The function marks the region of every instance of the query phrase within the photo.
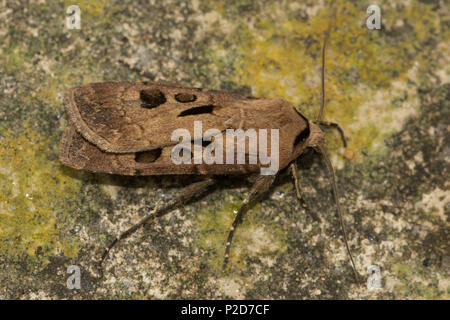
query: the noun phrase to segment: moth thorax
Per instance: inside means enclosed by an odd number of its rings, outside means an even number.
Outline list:
[[[310,130],[310,134],[307,141],[307,145],[314,148],[314,147],[323,146],[325,145],[326,139],[325,141],[325,136],[323,132],[318,125],[317,125],[311,121],[309,121]]]

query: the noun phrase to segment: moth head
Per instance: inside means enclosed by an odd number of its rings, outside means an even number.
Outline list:
[[[306,141],[307,148],[308,147],[310,147],[316,149],[320,147],[324,147],[326,142],[324,133],[323,132],[318,125],[311,121],[309,121],[310,134],[309,135]]]
[[[302,118],[300,119],[301,125],[299,125],[300,130],[296,134],[293,144],[293,158],[295,159],[305,152],[308,147],[315,148],[319,146],[323,146],[325,143],[325,139],[324,134],[318,125],[312,121],[309,120],[305,117],[296,109],[298,115]]]

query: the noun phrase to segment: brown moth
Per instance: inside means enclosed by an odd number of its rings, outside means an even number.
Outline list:
[[[113,83],[97,83],[79,86],[69,90],[65,97],[65,103],[69,117],[70,125],[64,133],[60,156],[63,163],[74,168],[106,173],[128,175],[202,174],[241,174],[256,173],[260,171],[260,165],[242,164],[174,164],[171,158],[172,148],[179,142],[171,141],[172,132],[180,127],[190,130],[190,136],[194,137],[193,120],[201,120],[203,131],[214,129],[221,131],[228,129],[259,129],[278,128],[280,133],[279,163],[282,169],[302,153],[307,145],[323,144],[319,128],[296,111],[292,105],[282,98],[260,99],[229,93],[147,82],[115,82]]]
[[[297,173],[297,160],[308,148],[312,148],[323,156],[330,173],[334,196],[346,247],[355,275],[357,271],[347,243],[347,238],[341,214],[333,169],[325,151],[325,137],[318,125],[326,125],[338,129],[343,139],[343,132],[337,124],[322,122],[325,95],[324,82],[325,41],[322,53],[322,105],[316,122],[309,120],[299,113],[293,105],[281,98],[257,98],[224,92],[151,82],[125,82],[97,83],[79,86],[68,90],[65,96],[65,104],[69,118],[69,125],[63,134],[60,150],[60,159],[62,163],[73,168],[105,173],[125,175],[166,175],[170,174],[203,175],[205,179],[190,185],[181,191],[176,199],[163,205],[124,232],[111,243],[105,251],[102,261],[117,242],[135,231],[141,226],[204,193],[220,175],[230,174],[239,175],[254,175],[255,181],[249,193],[238,212],[232,225],[227,239],[223,269],[227,266],[229,253],[234,231],[251,202],[255,200],[270,188],[278,174],[272,175],[259,175],[260,171],[263,166],[261,162],[251,164],[247,161],[243,164],[209,164],[192,162],[188,164],[174,164],[171,158],[172,148],[178,143],[171,139],[172,132],[178,128],[185,128],[189,131],[193,141],[200,138],[204,142],[216,140],[218,135],[196,137],[193,128],[194,121],[201,120],[204,132],[209,129],[217,129],[224,136],[226,129],[279,129],[279,171],[290,170],[293,177],[297,197],[301,199]],[[250,149],[245,149],[247,159],[250,155]]]

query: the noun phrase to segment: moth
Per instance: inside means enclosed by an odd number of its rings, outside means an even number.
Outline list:
[[[62,163],[72,168],[104,173],[135,176],[148,175],[200,175],[205,178],[182,189],[176,199],[163,205],[121,234],[106,248],[101,261],[105,259],[108,253],[118,241],[128,236],[140,227],[203,194],[223,175],[253,176],[254,183],[238,211],[230,229],[226,243],[223,265],[223,271],[227,267],[231,245],[234,233],[248,207],[270,188],[281,171],[291,171],[297,197],[301,199],[300,188],[297,173],[297,161],[310,147],[322,155],[330,174],[334,197],[346,247],[356,278],[357,272],[347,241],[333,168],[325,150],[325,138],[320,126],[324,125],[338,129],[345,144],[345,140],[342,129],[336,124],[322,121],[325,97],[324,81],[325,41],[322,52],[322,103],[317,119],[312,121],[303,116],[293,105],[282,98],[258,98],[231,93],[155,82],[114,82],[96,83],[78,86],[67,91],[64,100],[70,122],[63,135],[60,148],[60,159]],[[212,142],[225,137],[225,132],[230,129],[255,130],[277,129],[279,134],[278,150],[273,149],[269,152],[278,152],[279,169],[275,174],[261,175],[261,170],[264,166],[261,161],[229,164],[208,164],[195,161],[192,149],[186,148],[180,152],[193,160],[188,163],[174,164],[172,156],[174,146],[178,143],[172,139],[173,131],[179,128],[185,128],[189,131],[193,148],[197,138],[203,142],[199,147],[205,149]],[[215,135],[198,137],[193,129],[195,121],[201,120],[204,132],[215,128]],[[247,160],[251,155],[250,147],[244,151]],[[238,156],[236,147],[233,153]]]

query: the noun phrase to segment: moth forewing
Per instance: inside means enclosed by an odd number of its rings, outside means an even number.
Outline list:
[[[282,98],[266,99],[257,99],[235,94],[165,85],[156,83],[126,82],[84,85],[70,89],[66,95],[65,101],[71,127],[63,136],[60,157],[63,163],[74,168],[98,172],[131,175],[192,174],[234,174],[255,173],[268,166],[267,157],[271,155],[271,140],[273,130],[279,130],[279,143],[276,147],[278,167],[282,169],[299,154],[299,143],[295,138],[309,127],[308,121],[296,111],[292,105]],[[197,139],[207,143],[211,138],[211,131],[217,136],[218,131],[222,133],[224,156],[224,163],[205,163],[200,156],[208,146],[196,144]],[[259,148],[252,141],[248,141],[244,156],[237,139],[230,138],[237,130],[247,135],[252,129],[259,137],[263,136],[263,130],[268,132],[267,152],[262,162],[258,159],[254,162],[255,153],[261,149],[260,138],[257,143]],[[174,147],[180,140],[174,135],[178,130],[183,130],[193,145],[189,148],[185,148],[183,158],[190,157],[189,161],[174,161]],[[201,123],[200,133],[196,131],[196,122]],[[226,148],[226,143],[231,143],[233,148]],[[228,158],[236,160],[227,162],[227,152]]]

